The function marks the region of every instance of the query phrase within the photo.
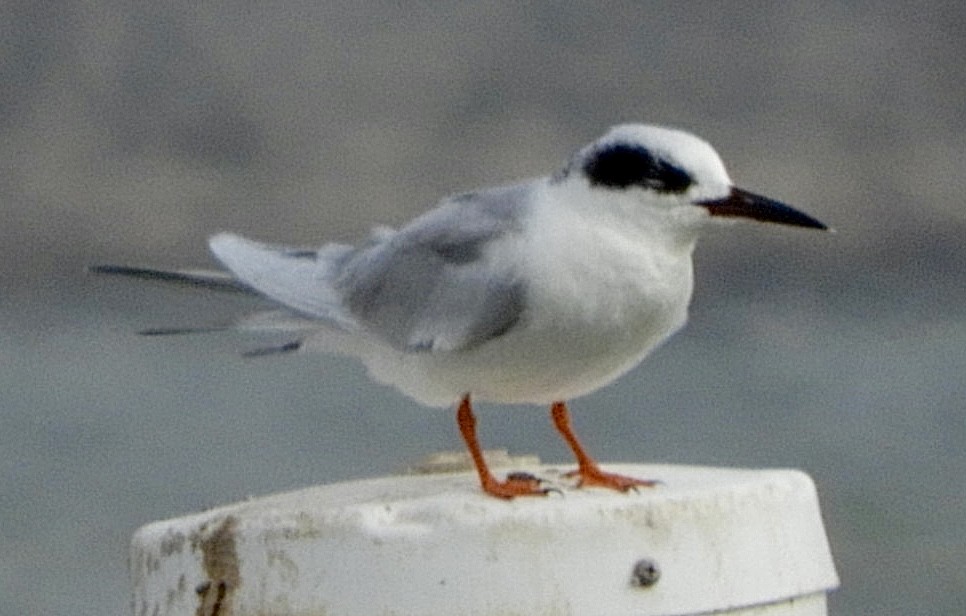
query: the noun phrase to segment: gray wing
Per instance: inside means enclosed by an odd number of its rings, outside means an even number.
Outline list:
[[[357,250],[344,264],[335,284],[351,314],[370,331],[377,334],[395,347],[409,351],[452,351],[472,348],[503,334],[519,322],[525,307],[525,284],[510,270],[498,268],[488,257],[500,241],[520,231],[520,214],[532,188],[526,184],[454,197],[397,232],[389,234]]]
[[[213,253],[241,284],[305,316],[325,321],[340,328],[351,330],[358,328],[358,323],[345,311],[341,296],[333,290],[332,282],[344,262],[354,251],[353,247],[337,244],[330,244],[318,250],[307,250],[266,244],[249,240],[233,234],[221,233],[210,238],[209,245]]]

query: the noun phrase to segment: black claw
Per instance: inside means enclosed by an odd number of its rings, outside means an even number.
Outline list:
[[[666,485],[664,481],[658,480],[648,480],[652,484],[645,486],[637,485],[633,485],[629,486],[628,490],[632,490],[636,494],[640,493],[640,488],[644,487],[649,488]]]
[[[540,483],[544,481],[533,475],[526,472],[518,471],[507,473],[506,478],[507,480],[516,481],[536,481]]]

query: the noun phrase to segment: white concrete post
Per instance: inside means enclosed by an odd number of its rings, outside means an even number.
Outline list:
[[[791,470],[745,470],[674,466],[604,465],[626,475],[661,479],[665,485],[626,494],[597,489],[574,489],[554,466],[522,467],[561,488],[561,494],[503,501],[481,494],[473,472],[388,477],[323,486],[251,500],[176,519],[149,524],[136,532],[132,542],[133,611],[136,616],[375,615],[676,615],[716,613],[763,616],[816,616],[826,614],[825,594],[838,584],[813,484],[805,474]]]

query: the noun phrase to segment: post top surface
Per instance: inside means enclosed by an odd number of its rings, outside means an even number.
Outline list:
[[[309,611],[323,604],[336,614],[391,613],[405,614],[564,613],[690,614],[740,606],[761,605],[827,591],[838,584],[811,479],[801,471],[728,469],[689,466],[606,464],[605,469],[637,477],[659,479],[662,485],[625,494],[601,489],[577,489],[554,464],[514,468],[533,473],[561,491],[547,496],[500,500],[480,493],[475,474],[465,472],[396,476],[339,483],[261,497],[146,526],[136,532],[131,548],[136,600],[146,605],[171,598],[174,581],[197,578],[202,586],[221,578],[235,581],[225,587],[235,607],[250,606],[253,614],[266,607],[256,590],[278,581],[280,563],[285,563],[285,602]],[[346,592],[361,580],[379,580],[377,588],[366,586],[357,597]],[[475,611],[479,605],[497,606],[510,611]],[[514,588],[521,589],[523,597],[504,596]],[[547,611],[548,606],[569,606],[565,611]],[[505,589],[496,595],[486,590],[493,587]],[[274,608],[273,613],[304,613]],[[655,572],[657,580],[644,583]]]

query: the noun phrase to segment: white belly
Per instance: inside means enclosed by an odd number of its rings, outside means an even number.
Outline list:
[[[407,353],[383,349],[378,353],[367,353],[363,360],[376,380],[394,386],[416,400],[432,406],[451,405],[467,392],[479,400],[503,403],[527,403],[546,404],[587,394],[614,381],[639,363],[651,350],[684,325],[693,285],[690,245],[684,251],[662,252],[640,250],[640,254],[628,254],[629,246],[614,242],[597,243],[581,247],[570,242],[556,250],[551,246],[537,257],[528,254],[526,311],[517,326],[502,336],[470,350],[442,353]],[[591,259],[574,259],[573,255],[588,255],[595,250]]]

